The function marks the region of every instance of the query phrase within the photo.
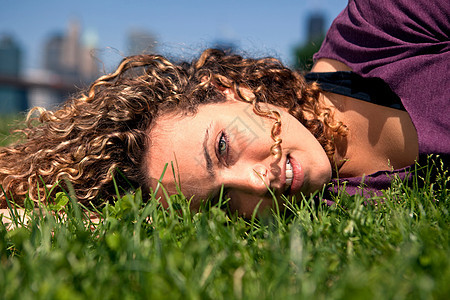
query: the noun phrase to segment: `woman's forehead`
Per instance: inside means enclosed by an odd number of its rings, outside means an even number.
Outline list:
[[[166,164],[168,164],[167,171],[172,173],[172,163],[179,174],[185,180],[190,177],[189,172],[195,172],[197,177],[201,177],[203,171],[199,167],[201,164],[201,154],[203,150],[203,144],[205,133],[212,122],[206,123],[199,119],[197,115],[189,116],[173,115],[175,116],[163,116],[157,120],[149,133],[149,145],[146,154],[146,164],[149,177],[156,178],[160,177]],[[174,175],[163,176],[173,181]]]

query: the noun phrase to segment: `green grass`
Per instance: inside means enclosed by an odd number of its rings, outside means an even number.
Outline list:
[[[383,200],[376,198],[377,205],[365,204],[366,199],[356,196],[337,195],[335,206],[328,206],[305,199],[294,204],[288,204],[288,213],[271,213],[260,218],[245,219],[226,213],[217,206],[203,208],[201,213],[190,213],[186,200],[180,195],[170,197],[171,208],[164,211],[156,201],[143,202],[140,191],[121,198],[101,211],[102,221],[99,225],[91,223],[81,207],[66,194],[58,194],[52,205],[28,212],[31,217],[29,224],[12,230],[0,225],[0,298],[5,299],[270,299],[448,299],[450,295],[449,238],[449,190],[444,187],[450,181],[448,171],[442,170],[436,181],[432,182],[425,175],[424,187],[406,186],[399,180],[393,182],[392,187],[386,191]],[[58,216],[55,211],[65,212],[65,217]]]
[[[0,146],[5,146],[17,140],[18,136],[14,134],[11,134],[11,130],[21,127],[23,127],[23,120],[25,119],[23,115],[2,115],[0,112]]]

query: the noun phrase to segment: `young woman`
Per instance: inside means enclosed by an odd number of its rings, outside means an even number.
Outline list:
[[[359,185],[364,177],[366,186],[377,188],[389,186],[389,174],[402,172],[419,158],[429,153],[439,153],[447,157],[450,152],[448,107],[449,24],[447,18],[450,5],[423,0],[419,10],[419,2],[399,1],[351,1],[333,24],[319,53],[312,73],[304,77],[272,58],[250,59],[212,49],[206,50],[194,62],[177,64],[157,55],[132,56],[124,59],[115,72],[101,77],[93,83],[86,93],[67,101],[62,108],[55,111],[39,110],[38,125],[30,119],[24,142],[0,149],[0,181],[6,194],[0,194],[1,206],[6,207],[6,196],[19,202],[28,194],[34,201],[44,197],[54,187],[53,192],[67,188],[65,178],[72,184],[79,201],[99,203],[112,198],[115,193],[113,176],[120,187],[142,186],[146,193],[161,183],[172,194],[179,188],[188,198],[193,197],[191,206],[196,209],[202,200],[216,196],[223,186],[230,201],[231,208],[246,216],[260,203],[262,209],[272,204],[273,196],[309,194],[322,188],[333,178],[346,178],[350,187]],[[390,26],[393,16],[399,21]],[[163,173],[166,163],[170,167]]]

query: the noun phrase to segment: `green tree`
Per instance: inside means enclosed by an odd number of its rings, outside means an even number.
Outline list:
[[[313,40],[297,46],[293,48],[294,58],[294,68],[304,71],[309,71],[313,64],[313,55],[319,50],[324,38],[323,36],[320,37]]]

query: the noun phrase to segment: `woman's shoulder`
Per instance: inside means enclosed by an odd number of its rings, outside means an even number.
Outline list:
[[[325,58],[321,58],[316,61],[311,70],[311,72],[315,72],[320,73],[327,72],[348,71],[352,71],[352,69],[344,63],[334,59]]]

